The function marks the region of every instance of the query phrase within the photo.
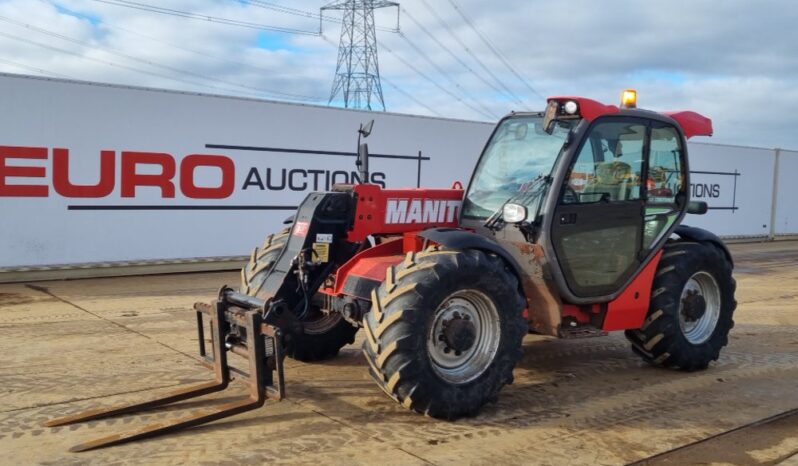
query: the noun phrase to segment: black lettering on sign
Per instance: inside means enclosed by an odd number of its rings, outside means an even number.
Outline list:
[[[267,183],[267,189],[275,191],[284,190],[286,186],[286,170],[282,169],[280,172],[281,176],[281,180],[279,186],[274,184],[273,183],[272,172],[272,168],[267,168],[267,177],[266,175]]]
[[[248,172],[241,189],[246,190],[256,186],[259,190],[282,191],[288,190],[295,191],[328,191],[336,184],[353,184],[361,182],[359,174],[353,171],[330,171],[319,169],[277,169],[267,168],[262,176],[256,167],[251,167]],[[370,176],[370,182],[385,188],[387,175],[383,172],[372,172]]]
[[[292,169],[289,173],[289,186],[291,190],[296,191],[303,191],[307,189],[307,182],[305,181],[307,177],[307,171],[300,169]],[[304,177],[301,184],[295,183],[296,175],[300,175]]]
[[[324,190],[328,191],[336,184],[347,184],[360,182],[358,173],[354,171],[332,171],[317,169],[294,169],[290,170],[282,169],[278,172],[269,168],[265,168],[266,182],[264,186],[262,175],[254,166],[249,171],[241,190],[256,186],[261,190],[282,191],[287,188],[293,191],[303,191],[309,188],[318,191]],[[239,151],[290,154],[309,154],[339,158],[342,156],[357,157],[357,153],[323,150],[248,146],[224,144],[205,144],[205,148],[222,149],[229,151]],[[417,177],[420,183],[421,176],[422,162],[432,160],[427,156],[422,156],[422,152],[418,150],[418,155],[378,154],[370,154],[372,158],[381,159],[405,160],[416,165]],[[372,172],[369,182],[379,185],[384,189],[387,185],[385,172]],[[321,175],[324,176],[322,185]]]
[[[307,171],[309,175],[313,175],[313,181],[312,188],[311,188],[313,191],[326,190],[326,188],[321,188],[319,185],[319,175],[320,175],[324,174],[324,170],[311,169],[307,170]]]
[[[379,185],[383,188],[386,188],[386,174],[381,172],[376,172],[371,174],[371,182],[375,184]]]
[[[695,184],[691,183],[691,197],[696,198],[720,198],[720,184]]]
[[[265,190],[263,183],[259,174],[256,168],[252,167],[249,171],[243,186],[241,190],[245,190],[252,186],[257,186],[261,190]]]

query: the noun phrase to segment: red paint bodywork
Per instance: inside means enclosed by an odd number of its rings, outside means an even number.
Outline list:
[[[689,139],[695,136],[712,136],[713,132],[713,128],[711,119],[692,111],[671,111],[662,113],[674,119],[681,127],[686,138]],[[575,96],[559,96],[548,98],[548,102],[554,101],[561,102],[572,101],[577,102],[579,109],[579,114],[588,121],[592,121],[601,116],[616,114],[620,112],[620,108],[614,105],[607,105],[591,99]]]
[[[646,267],[641,271],[630,285],[623,291],[621,295],[609,304],[602,329],[608,331],[641,328],[649,309],[653,280],[663,252],[659,251]]]
[[[591,324],[591,315],[600,314],[603,310],[603,304],[597,304],[582,306],[564,303],[561,312],[562,317],[571,317],[581,324]]]
[[[620,111],[619,107],[612,105],[607,105],[591,99],[575,96],[558,96],[556,97],[550,97],[547,102],[555,101],[560,102],[573,101],[577,102],[579,109],[579,113],[585,120],[592,121],[601,116],[619,113]]]
[[[388,234],[401,234],[414,231],[418,232],[433,227],[448,227],[455,228],[459,226],[459,210],[464,194],[463,189],[382,189],[379,185],[369,184],[361,184],[354,187],[357,198],[357,204],[354,227],[348,235],[349,240],[357,242],[364,241],[369,235]],[[402,200],[439,201],[456,203],[456,213],[451,221],[389,223],[387,217],[390,200]],[[455,208],[453,204],[447,207]]]
[[[669,116],[675,120],[682,128],[686,138],[689,139],[694,136],[713,136],[713,128],[711,119],[710,119],[692,111],[676,111],[674,112],[664,112],[664,114]]]
[[[347,240],[354,242],[366,242],[369,236],[379,236],[381,242],[360,252],[338,268],[333,287],[322,288],[321,292],[333,296],[343,296],[348,277],[358,277],[382,282],[385,278],[387,268],[402,261],[407,252],[422,250],[423,241],[417,234],[426,229],[437,227],[459,228],[459,210],[463,199],[464,191],[461,184],[456,183],[452,189],[385,189],[373,184],[360,184],[353,187],[357,201],[354,226],[348,234]],[[436,221],[418,221],[392,222],[389,213],[390,202],[405,201],[409,209],[414,199],[419,206],[429,202],[438,209],[445,208],[444,221],[437,221],[439,217],[435,215]]]
[[[403,242],[402,237],[397,237],[364,250],[358,253],[343,265],[339,267],[336,273],[335,285],[333,289],[328,288],[321,291],[327,294],[336,295],[342,295],[345,286],[346,280],[349,276],[356,276],[381,281],[385,280],[387,268],[401,261],[404,257]]]

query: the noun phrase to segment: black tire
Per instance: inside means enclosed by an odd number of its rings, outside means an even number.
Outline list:
[[[657,270],[652,289],[652,297],[648,315],[642,328],[625,332],[634,352],[653,365],[669,368],[690,371],[706,369],[710,362],[718,359],[721,349],[728,344],[728,333],[734,325],[733,314],[736,307],[735,295],[736,283],[732,275],[732,265],[723,250],[711,243],[673,242],[667,244]],[[682,293],[692,276],[710,274],[717,286],[719,299],[719,314],[714,329],[706,326],[705,341],[692,337],[694,341],[690,341],[679,320],[682,312]]]
[[[483,405],[496,399],[501,388],[513,381],[512,371],[522,355],[522,340],[529,326],[523,316],[525,302],[515,275],[499,257],[476,250],[455,251],[432,247],[420,253],[409,253],[403,262],[388,269],[386,280],[372,294],[372,308],[364,320],[364,353],[370,367],[370,374],[387,394],[407,408],[436,418],[451,419],[476,414]],[[432,361],[427,344],[437,311],[445,302],[464,290],[488,298],[493,305],[499,320],[498,326],[491,324],[499,333],[495,352],[483,358],[483,371],[460,384],[445,380]]]
[[[328,359],[336,356],[343,346],[353,343],[358,329],[349,324],[339,313],[324,313],[321,309],[314,307],[305,323],[304,333],[287,335],[285,341],[285,349],[286,355],[294,359],[307,362]],[[254,296],[258,296],[261,285],[269,271],[278,257],[289,237],[290,229],[285,229],[277,233],[267,236],[262,246],[254,249],[249,262],[241,271],[241,292]]]

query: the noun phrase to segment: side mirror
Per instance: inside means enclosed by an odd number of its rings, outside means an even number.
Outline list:
[[[555,124],[554,121],[557,115],[558,106],[559,104],[555,101],[550,101],[547,106],[544,116],[543,125],[543,129],[546,133],[551,134],[553,133]]]
[[[371,133],[373,128],[374,122],[374,120],[372,120],[365,124],[366,125],[361,124],[359,131],[363,138],[367,138]]]
[[[687,209],[687,213],[692,214],[699,215],[703,215],[707,213],[708,209],[708,204],[703,201],[689,201]]]
[[[527,208],[519,204],[508,203],[503,206],[502,214],[502,218],[505,223],[513,224],[520,223],[526,220],[528,215]]]
[[[366,125],[361,124],[358,133],[358,144],[356,164],[358,170],[361,183],[369,183],[368,144],[361,144],[361,138],[367,138],[371,133],[373,128],[374,120],[372,120],[365,124]]]

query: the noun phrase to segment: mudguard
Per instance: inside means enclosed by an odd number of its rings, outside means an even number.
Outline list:
[[[503,258],[513,269],[519,278],[524,276],[523,270],[516,260],[498,243],[489,238],[466,230],[450,228],[432,228],[420,232],[418,236],[452,249],[478,249],[494,253]]]
[[[715,244],[724,252],[732,267],[734,266],[733,258],[728,248],[722,240],[718,236],[711,232],[700,228],[687,226],[688,225],[680,225],[675,228],[674,233],[683,239],[698,242],[709,242]]]

